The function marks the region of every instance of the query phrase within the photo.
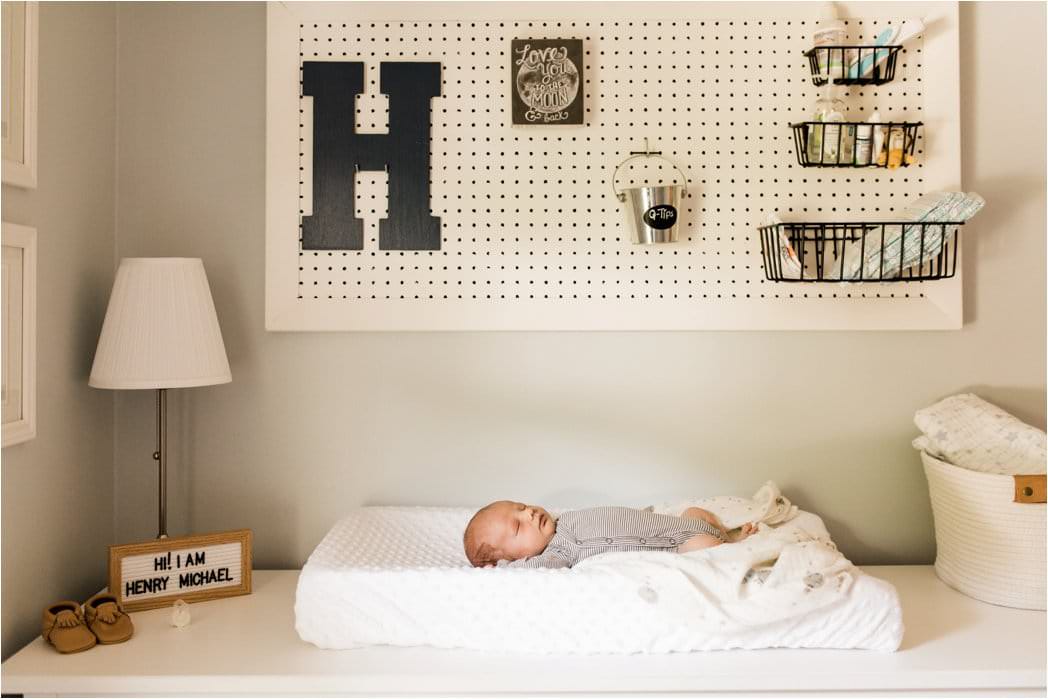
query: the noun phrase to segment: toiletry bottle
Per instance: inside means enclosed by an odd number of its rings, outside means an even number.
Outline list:
[[[809,136],[809,160],[813,163],[825,165],[837,165],[841,149],[842,132],[839,122],[843,122],[843,115],[844,105],[837,95],[838,88],[831,77],[825,88],[824,93],[816,102],[812,121],[820,123],[810,125],[811,132]]]
[[[872,160],[879,166],[884,166],[886,163],[886,127],[879,124],[881,119],[879,112],[875,111],[871,114],[870,121],[873,126]]]
[[[902,165],[905,139],[904,128],[900,127],[891,127],[889,132],[887,151],[887,165],[888,169],[896,169]]]
[[[854,164],[858,166],[866,166],[872,164],[872,151],[873,127],[869,125],[859,125],[856,130],[855,152],[854,157]]]
[[[844,49],[828,47],[842,47],[845,41],[845,27],[843,23],[837,16],[836,8],[832,2],[826,2],[821,6],[820,20],[813,35],[813,44],[816,50],[816,56],[818,67],[818,73],[828,75],[831,81],[835,78],[839,79],[844,77]]]
[[[839,161],[842,164],[852,164],[854,161],[854,156],[856,140],[856,125],[852,123],[845,123],[841,125],[841,135]]]

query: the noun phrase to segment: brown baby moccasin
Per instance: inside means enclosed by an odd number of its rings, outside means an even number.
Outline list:
[[[42,635],[44,639],[62,653],[73,653],[86,650],[96,645],[96,637],[85,624],[84,615],[79,603],[71,601],[62,601],[45,608],[43,612],[42,627]]]
[[[84,606],[88,627],[101,644],[112,644],[124,642],[132,636],[134,629],[130,618],[119,604],[115,596],[107,593],[99,593],[90,598]]]

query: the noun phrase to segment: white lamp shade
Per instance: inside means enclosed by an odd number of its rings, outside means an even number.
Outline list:
[[[198,258],[123,258],[118,269],[98,344],[89,381],[90,386],[113,389],[156,389],[201,386],[231,382],[231,374],[215,309],[202,261]]]

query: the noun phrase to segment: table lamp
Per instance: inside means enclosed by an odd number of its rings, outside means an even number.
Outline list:
[[[198,258],[123,258],[119,265],[90,374],[89,386],[111,389],[155,389],[157,406],[157,448],[152,457],[158,463],[158,539],[166,538],[166,389],[222,384],[231,381],[231,374],[214,305],[202,261]]]

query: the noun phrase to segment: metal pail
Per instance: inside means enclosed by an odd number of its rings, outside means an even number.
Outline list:
[[[674,243],[678,241],[678,228],[680,216],[680,202],[683,194],[687,193],[687,177],[683,170],[667,158],[661,156],[660,151],[649,151],[645,140],[645,151],[633,152],[615,168],[611,180],[612,190],[618,200],[626,204],[626,212],[627,224],[631,231],[632,244]],[[673,166],[680,175],[681,184],[664,184],[625,188],[620,191],[615,184],[619,169],[636,158],[658,157]]]
[[[625,196],[627,218],[634,244],[675,243],[678,239],[678,225],[682,185],[659,185],[630,188],[621,191]]]

